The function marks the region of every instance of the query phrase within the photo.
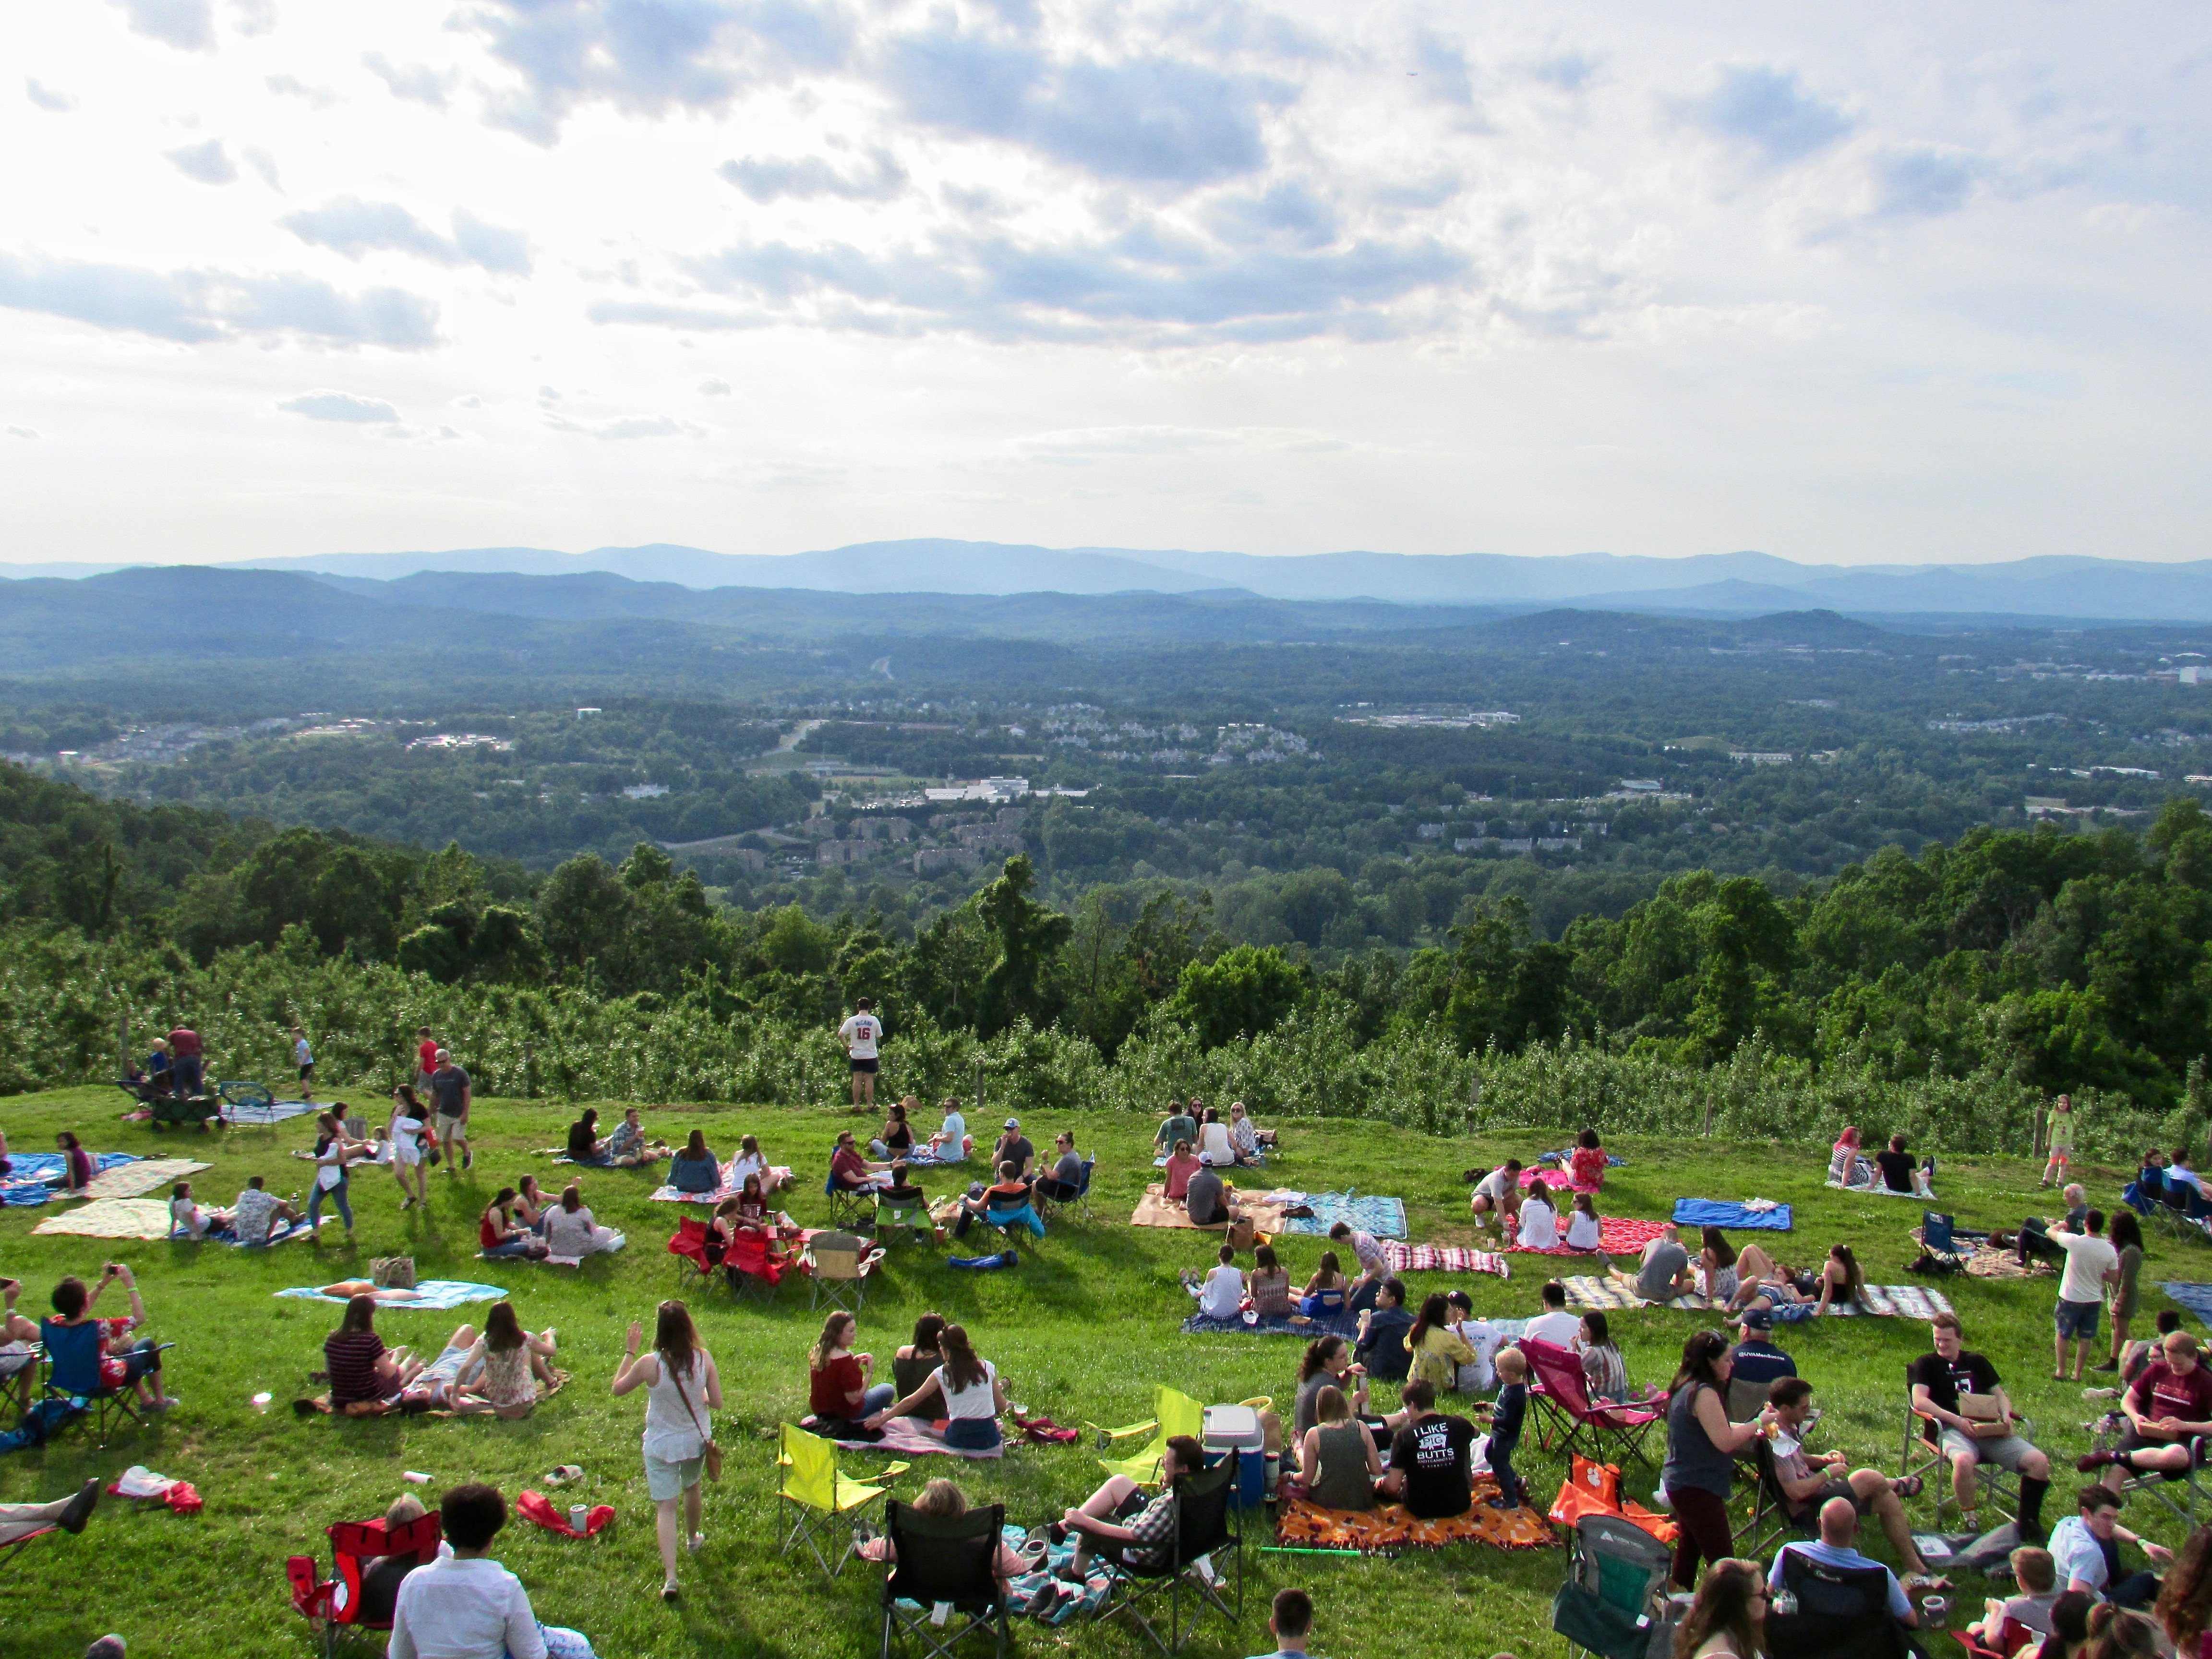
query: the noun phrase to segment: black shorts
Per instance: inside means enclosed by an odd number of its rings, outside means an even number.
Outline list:
[[[856,1074],[873,1074],[878,1070],[878,1059],[872,1057],[864,1058],[855,1056],[850,1058],[851,1071]]]
[[[1848,1479],[1838,1478],[1828,1481],[1810,1496],[1793,1505],[1791,1509],[1792,1519],[1802,1523],[1811,1522],[1827,1502],[1839,1497],[1850,1500],[1857,1515],[1863,1516],[1870,1510],[1870,1503],[1856,1491]]]
[[[315,1067],[312,1061],[299,1066],[299,1079],[303,1083],[311,1081]]]

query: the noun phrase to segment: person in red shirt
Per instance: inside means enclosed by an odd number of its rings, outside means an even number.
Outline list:
[[[1602,1150],[1599,1136],[1594,1129],[1586,1128],[1579,1134],[1577,1145],[1568,1161],[1571,1183],[1578,1191],[1595,1193],[1601,1189],[1608,1164],[1607,1154]]]
[[[437,1051],[439,1046],[432,1036],[431,1027],[418,1027],[417,1069],[414,1087],[419,1095],[428,1095],[431,1078],[437,1069]]]
[[[2199,1341],[2191,1332],[2175,1331],[2162,1340],[2160,1358],[2148,1366],[2121,1400],[2130,1425],[2116,1450],[2088,1453],[2076,1466],[2084,1474],[2102,1468],[2105,1486],[2118,1492],[2127,1475],[2162,1471],[2177,1476],[2190,1468],[2194,1439],[2212,1434],[2212,1376],[2201,1363]]]
[[[201,1040],[196,1030],[179,1025],[168,1035],[173,1091],[179,1098],[186,1098],[202,1093],[204,1073],[204,1057]]]
[[[851,1352],[858,1327],[854,1315],[841,1310],[830,1314],[809,1355],[811,1430],[835,1439],[878,1439],[880,1431],[865,1429],[861,1420],[892,1404],[897,1393],[894,1383],[870,1384],[872,1355]]]
[[[884,1184],[884,1177],[872,1170],[857,1147],[854,1133],[849,1130],[840,1133],[835,1144],[830,1167],[830,1178],[841,1191],[850,1193],[872,1190]]]

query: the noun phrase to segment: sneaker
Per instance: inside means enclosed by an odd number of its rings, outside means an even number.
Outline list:
[[[693,1532],[688,1542],[688,1548],[695,1553],[702,1548],[706,1540],[703,1532]]]
[[[2115,1455],[2107,1451],[2094,1451],[2078,1458],[2075,1466],[2078,1473],[2087,1474],[2095,1472],[2116,1462]]]
[[[2108,1360],[2092,1364],[2089,1369],[2095,1371],[2106,1372],[2117,1371],[2118,1368],[2117,1360]]]
[[[473,1156],[472,1149],[465,1151],[462,1169],[465,1170],[472,1168]]]
[[[1501,1511],[1510,1512],[1519,1510],[1523,1506],[1517,1501],[1509,1500],[1500,1494],[1487,1500],[1489,1507]]]
[[[73,1534],[80,1534],[83,1531],[103,1490],[98,1478],[87,1480],[70,1499],[58,1518],[58,1524],[64,1530]]]

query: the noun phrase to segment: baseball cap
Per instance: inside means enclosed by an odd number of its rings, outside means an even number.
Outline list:
[[[1738,1316],[1738,1322],[1744,1328],[1755,1331],[1771,1331],[1774,1325],[1769,1312],[1763,1309],[1754,1307],[1744,1310]]]
[[[1020,1127],[1018,1118],[1010,1117],[1005,1121],[1003,1127],[1007,1129],[1015,1129]]]

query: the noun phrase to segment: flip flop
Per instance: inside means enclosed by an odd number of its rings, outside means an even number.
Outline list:
[[[1911,1475],[1900,1478],[1892,1483],[1892,1490],[1901,1498],[1909,1498],[1919,1495],[1924,1488],[1924,1482],[1919,1475]]]

